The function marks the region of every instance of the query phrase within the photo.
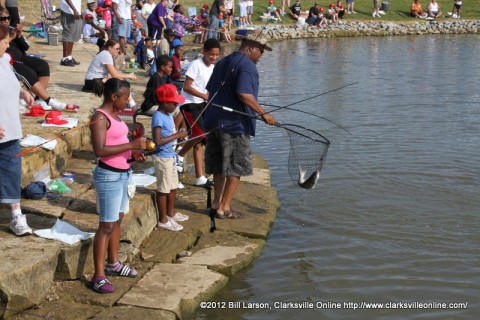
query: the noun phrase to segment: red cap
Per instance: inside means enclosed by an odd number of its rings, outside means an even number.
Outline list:
[[[108,9],[101,7],[97,7],[95,10],[96,13],[103,12],[101,11],[105,11]]]
[[[330,7],[334,7],[336,6],[332,3],[328,6]]]
[[[157,88],[156,92],[157,98],[159,102],[174,102],[180,104],[184,103],[185,102],[185,98],[183,96],[179,95],[175,85],[171,84],[164,84]]]
[[[112,6],[112,0],[105,0],[104,2],[104,6]]]
[[[270,5],[274,4],[274,2],[275,1],[271,0],[269,2]]]
[[[45,120],[47,124],[51,124],[60,125],[67,124],[68,122],[67,120],[63,120],[62,112],[54,110],[47,113],[45,117]]]
[[[30,107],[30,112],[23,114],[26,116],[31,116],[35,117],[42,116],[45,114],[45,110],[40,106],[39,106],[34,105]]]
[[[93,15],[89,14],[86,14],[84,17],[85,20],[92,19],[93,19]]]
[[[321,6],[320,11],[323,12],[324,10],[323,6],[322,8]]]
[[[204,4],[203,7],[204,9],[208,9],[209,7],[209,5],[208,4]]]

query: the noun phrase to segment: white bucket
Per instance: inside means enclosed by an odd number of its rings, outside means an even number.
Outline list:
[[[304,25],[305,23],[305,18],[303,17],[299,17],[298,20],[298,24],[300,25]]]

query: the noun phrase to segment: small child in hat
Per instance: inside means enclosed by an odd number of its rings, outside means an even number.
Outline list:
[[[176,109],[178,104],[184,104],[185,98],[179,95],[175,86],[171,84],[163,84],[156,91],[157,99],[159,102],[158,110],[153,114],[151,127],[153,139],[159,151],[153,155],[154,164],[157,181],[156,199],[159,216],[158,227],[172,231],[180,231],[184,227],[176,222],[187,221],[189,217],[178,212],[175,212],[175,204],[176,190],[179,184],[178,174],[176,166],[176,154],[174,148],[174,140],[185,138],[187,134],[186,130],[180,129],[177,133],[171,113]]]

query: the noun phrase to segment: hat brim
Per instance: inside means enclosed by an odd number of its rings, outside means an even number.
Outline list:
[[[47,124],[59,125],[63,125],[68,123],[68,121],[66,120],[55,120],[57,121],[52,122],[54,121],[47,121],[46,120]]]

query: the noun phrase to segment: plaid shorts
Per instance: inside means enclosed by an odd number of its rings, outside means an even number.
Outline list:
[[[207,174],[221,174],[225,176],[247,176],[253,174],[251,144],[249,135],[241,134],[227,133],[220,131],[215,131],[206,136],[205,167]]]

